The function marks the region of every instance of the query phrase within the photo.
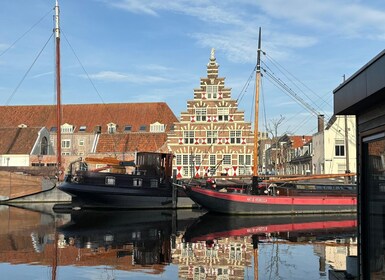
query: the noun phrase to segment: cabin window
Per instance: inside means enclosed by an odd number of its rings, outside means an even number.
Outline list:
[[[197,108],[195,109],[195,113],[196,121],[198,122],[202,122],[206,121],[207,109],[208,108]]]
[[[124,128],[124,132],[131,132],[132,130],[132,126],[130,125],[126,125]]]
[[[134,178],[133,181],[133,186],[142,186],[143,182],[143,179],[139,178]]]
[[[71,140],[67,139],[66,140],[62,140],[61,143],[61,147],[67,149],[71,147]]]
[[[207,142],[208,144],[212,144],[216,143],[218,136],[218,131],[208,131],[206,132]]]
[[[114,186],[115,184],[115,177],[111,176],[106,176],[105,181],[105,185],[109,185]]]
[[[84,126],[80,126],[79,131],[80,132],[85,132],[86,130],[86,126],[82,125]]]
[[[217,108],[217,111],[218,121],[228,121],[229,119],[229,108],[227,107],[221,107]]]
[[[230,143],[233,144],[240,144],[241,142],[241,138],[242,134],[240,130],[235,130],[237,131],[230,131]]]
[[[165,132],[165,125],[158,122],[151,124],[150,127],[150,132],[156,132],[154,133],[161,132]]]
[[[43,137],[41,143],[41,147],[40,154],[43,155],[47,155],[48,153],[48,141],[47,137]]]
[[[206,88],[206,93],[207,99],[217,99],[218,90],[218,86],[216,85],[207,85]]]
[[[338,139],[336,139],[335,142],[335,156],[342,156],[340,157],[345,156],[345,145],[344,140]]]
[[[184,144],[193,144],[194,142],[194,131],[186,131],[182,132],[184,133]]]

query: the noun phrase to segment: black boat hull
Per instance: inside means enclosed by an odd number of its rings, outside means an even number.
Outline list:
[[[102,186],[83,184],[64,182],[58,188],[62,191],[72,196],[72,204],[75,208],[77,206],[83,208],[101,208],[134,209],[142,209],[173,208],[172,194],[172,190],[165,188],[133,187],[122,187]]]

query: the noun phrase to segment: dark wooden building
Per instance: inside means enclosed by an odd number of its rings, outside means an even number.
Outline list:
[[[342,84],[334,90],[334,114],[339,115],[356,115],[357,125],[357,146],[358,188],[358,226],[359,246],[358,253],[359,279],[385,279],[385,273],[385,49],[365,65]]]

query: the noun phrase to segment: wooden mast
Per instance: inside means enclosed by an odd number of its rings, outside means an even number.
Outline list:
[[[258,47],[257,54],[257,58],[256,79],[256,88],[255,99],[255,103],[254,130],[254,139],[253,160],[253,186],[257,186],[258,184],[258,126],[259,104],[259,91],[261,74],[260,69],[260,64],[261,42],[261,28],[260,26],[259,31]]]
[[[54,30],[55,34],[56,56],[56,96],[57,102],[56,109],[57,143],[57,158],[58,178],[61,179],[62,175],[62,169],[61,146],[61,124],[62,120],[61,113],[61,85],[60,62],[60,39],[59,16],[59,7],[58,0],[56,0],[55,11],[55,26]]]

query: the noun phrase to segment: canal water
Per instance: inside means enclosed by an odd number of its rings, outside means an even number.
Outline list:
[[[347,256],[357,256],[356,219],[355,215],[321,216],[283,216],[262,217],[211,215],[199,210],[158,211],[100,211],[82,210],[57,213],[52,210],[52,205],[19,205],[14,206],[0,205],[0,279],[61,279],[196,279],[335,279],[333,275],[344,273],[347,267]]]

